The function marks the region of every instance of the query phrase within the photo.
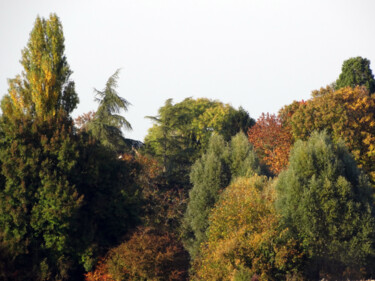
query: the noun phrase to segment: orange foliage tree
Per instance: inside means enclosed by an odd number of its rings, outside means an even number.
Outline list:
[[[277,175],[287,166],[289,153],[292,142],[292,136],[288,128],[283,126],[280,118],[273,114],[263,114],[258,119],[256,124],[248,130],[248,136],[249,140],[253,145],[260,158],[273,174]]]
[[[176,280],[187,280],[188,253],[184,249],[181,243],[171,234],[150,228],[141,228],[133,234],[129,240],[123,243],[116,248],[111,250],[103,262],[99,264],[95,271],[86,275],[86,281],[107,280]]]
[[[115,281],[112,277],[112,275],[108,273],[108,268],[107,263],[106,265],[103,259],[99,261],[96,267],[95,271],[86,273],[85,276],[85,281]]]

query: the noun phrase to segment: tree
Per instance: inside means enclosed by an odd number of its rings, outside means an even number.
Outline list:
[[[140,192],[142,206],[139,208],[141,209],[142,225],[146,227],[151,227],[177,235],[180,227],[181,220],[184,214],[186,207],[186,196],[182,189],[171,189],[166,185],[161,166],[156,160],[148,156],[143,155],[137,151],[135,155],[129,154],[123,154],[121,157],[123,161],[130,162],[134,169],[131,174],[135,175],[135,182],[137,186],[137,192]]]
[[[119,96],[116,91],[119,72],[118,69],[107,81],[105,89],[102,91],[95,90],[97,96],[96,100],[99,104],[98,108],[86,125],[87,129],[94,137],[102,142],[102,144],[114,149],[120,150],[124,148],[125,142],[121,129],[131,129],[131,125],[123,116],[119,115],[121,110],[127,111],[128,107],[130,104],[127,100]]]
[[[6,265],[1,277],[22,280],[46,280],[51,279],[62,280],[68,278],[72,270],[77,268],[73,265],[76,255],[72,250],[71,232],[74,227],[74,220],[82,204],[82,199],[71,177],[77,164],[78,146],[77,141],[69,114],[76,106],[78,98],[74,90],[74,83],[69,80],[71,73],[64,52],[64,38],[61,24],[57,16],[52,14],[48,20],[37,18],[30,36],[27,46],[23,51],[21,62],[25,72],[9,81],[9,94],[2,99],[3,114],[0,121],[0,129],[2,136],[0,143],[1,166],[0,207],[0,241],[1,255]]]
[[[63,38],[61,25],[56,15],[51,15],[48,21],[37,19],[22,60],[25,72],[15,80],[11,81],[9,93],[2,101],[3,114],[0,119],[0,157],[1,161],[0,178],[0,273],[0,280],[81,280],[83,273],[94,265],[98,256],[103,254],[111,247],[119,243],[129,229],[138,222],[139,197],[135,192],[136,187],[132,168],[130,164],[118,158],[117,154],[94,139],[83,130],[77,131],[69,114],[78,101],[75,94],[73,85],[69,80],[70,71],[63,53]]]
[[[9,94],[3,99],[2,106],[3,113],[11,118],[11,116],[19,116],[24,114],[28,114],[46,119],[48,115],[55,115],[61,110],[69,113],[77,107],[78,99],[74,89],[74,82],[69,80],[71,73],[64,51],[64,38],[61,24],[58,17],[54,14],[51,14],[48,20],[37,17],[26,48],[22,52],[22,56],[21,63],[25,72],[13,79],[9,80]]]
[[[361,87],[352,88],[348,87],[334,91],[329,87],[326,89],[322,89],[323,95],[315,94],[316,97],[311,99],[304,103],[300,103],[289,120],[292,132],[295,139],[301,139],[306,140],[314,130],[320,131],[325,130],[332,134],[333,141],[344,140],[344,141],[360,167],[369,174],[372,183],[375,183],[375,145],[375,124],[374,120],[375,104],[375,96],[370,96],[365,88]]]
[[[250,117],[246,111],[241,108],[237,110],[227,104],[202,98],[196,100],[188,98],[179,103],[173,104],[171,99],[167,100],[164,106],[159,109],[158,116],[154,117],[150,117],[155,123],[145,138],[145,151],[157,159],[163,166],[167,183],[171,186],[184,187],[187,191],[190,187],[188,174],[191,166],[197,159],[207,148],[210,136],[215,132],[222,135],[227,142],[232,136],[241,131],[245,132],[248,128],[254,124],[254,120]]]
[[[79,193],[83,195],[83,204],[75,221],[75,227],[71,237],[75,244],[74,248],[77,255],[79,267],[89,272],[96,263],[99,256],[103,256],[109,249],[121,243],[125,235],[137,225],[140,223],[141,207],[141,201],[139,188],[136,182],[136,178],[140,168],[131,161],[127,159],[120,159],[117,153],[94,139],[84,131],[78,135],[79,141],[77,166],[72,177]]]
[[[188,255],[181,244],[176,239],[173,235],[149,228],[140,228],[132,235],[130,239],[110,251],[105,259],[93,273],[88,273],[86,279],[88,281],[97,280],[119,280],[187,280],[187,275]],[[96,275],[97,279],[93,279]]]
[[[345,61],[342,66],[342,71],[339,77],[336,82],[336,90],[343,88],[348,86],[353,88],[357,86],[364,86],[368,89],[370,93],[375,93],[375,80],[371,69],[370,68],[370,62],[368,59],[360,57],[354,57],[356,58],[351,58]]]
[[[297,274],[303,260],[303,254],[298,247],[297,241],[287,237],[286,231],[278,227],[279,219],[273,204],[274,198],[274,190],[266,176],[255,175],[249,178],[238,178],[224,190],[215,206],[210,212],[207,242],[201,245],[201,258],[196,260],[193,267],[195,272],[192,280],[285,280],[287,274]]]
[[[198,255],[200,244],[206,240],[206,231],[208,227],[208,216],[217,201],[219,197],[219,192],[225,188],[235,177],[244,176],[249,176],[260,172],[258,160],[253,151],[245,135],[241,132],[232,138],[230,145],[225,142],[222,136],[216,134],[211,137],[208,148],[205,154],[193,164],[190,175],[193,186],[189,193],[189,200],[184,219],[184,223],[185,246],[189,252],[193,259]]]
[[[258,155],[264,164],[268,166],[271,173],[275,175],[279,174],[288,164],[289,151],[292,144],[292,135],[290,131],[287,127],[282,125],[280,118],[273,115],[263,113],[258,119],[256,124],[248,130],[248,136],[249,140],[253,145]]]
[[[357,167],[356,163],[342,142],[333,143],[326,131],[321,133],[313,133],[308,141],[297,141],[291,152],[289,168],[281,173],[276,186],[277,192],[276,208],[282,216],[282,225],[289,229],[291,234],[295,239],[300,240],[310,261],[306,266],[308,277],[314,279],[322,278],[359,279],[362,268],[371,269],[375,267],[371,262],[373,255],[374,236],[375,232],[374,207],[372,197],[372,190],[368,180]]]
[[[74,220],[82,204],[82,199],[71,179],[72,174],[77,166],[77,143],[73,134],[71,121],[60,114],[59,118],[51,116],[46,120],[39,118],[33,120],[29,117],[18,119],[18,125],[11,122],[1,122],[1,129],[3,136],[0,143],[0,153],[2,161],[1,174],[5,183],[0,189],[0,244],[4,247],[1,254],[9,257],[6,261],[7,269],[2,272],[2,278],[6,279],[16,275],[18,280],[47,280],[52,279],[63,280],[68,278],[72,263],[75,258],[71,239],[71,231],[74,226]]]

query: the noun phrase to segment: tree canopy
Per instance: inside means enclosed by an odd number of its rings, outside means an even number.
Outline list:
[[[226,143],[222,136],[214,134],[211,138],[206,152],[193,164],[190,175],[193,186],[189,193],[189,200],[184,218],[185,238],[185,245],[192,257],[196,257],[199,251],[200,244],[206,240],[206,231],[208,227],[208,216],[218,199],[220,191],[224,189],[229,183],[237,177],[251,176],[260,172],[259,162],[253,150],[244,133],[241,132],[232,138],[230,144]]]
[[[298,248],[296,240],[287,237],[286,232],[278,227],[278,216],[273,205],[274,191],[266,176],[255,175],[248,178],[238,178],[224,190],[215,206],[211,211],[208,222],[209,226],[207,242],[201,245],[201,258],[197,259],[194,265],[195,274],[192,280],[285,280],[287,274],[291,275],[297,275],[302,260],[303,254]]]
[[[369,263],[374,253],[373,242],[375,231],[374,208],[372,197],[373,193],[368,179],[358,169],[355,161],[342,142],[334,143],[326,132],[315,133],[306,141],[297,141],[291,152],[290,163],[287,170],[281,173],[276,186],[277,192],[276,206],[278,211],[282,216],[282,224],[289,230],[295,239],[300,240],[309,259],[310,263],[306,267],[308,277],[314,279],[332,276],[339,279],[346,278],[358,278],[362,268],[372,269],[374,265]],[[351,276],[345,276],[346,273],[355,275]]]
[[[375,81],[374,76],[370,67],[370,62],[368,59],[360,57],[354,57],[356,58],[351,58],[345,61],[342,66],[342,71],[339,77],[336,82],[336,90],[341,88],[348,87],[348,86],[353,88],[357,86],[363,86],[367,88],[370,93],[375,93]]]
[[[248,130],[248,135],[249,141],[253,144],[255,149],[263,164],[267,166],[271,173],[271,174],[276,175],[280,173],[288,164],[289,152],[292,142],[292,135],[289,127],[283,125],[281,119],[275,115],[265,114],[263,113],[258,119],[256,124]]]
[[[324,94],[315,94],[315,97],[305,102],[297,104],[294,109],[289,121],[294,138],[306,140],[314,130],[320,131],[325,130],[332,134],[334,141],[344,140],[350,151],[353,155],[359,166],[369,174],[373,184],[375,181],[375,124],[374,120],[375,106],[375,96],[370,96],[365,88],[361,87],[352,88],[348,87],[334,91],[331,87],[319,90]]]
[[[114,151],[107,148],[83,131],[78,133],[69,114],[75,107],[78,99],[74,91],[74,84],[68,79],[71,73],[64,54],[64,39],[61,25],[56,15],[51,15],[48,20],[37,18],[27,46],[24,50],[21,62],[24,67],[24,72],[14,80],[10,80],[9,95],[5,96],[2,103],[3,114],[0,119],[0,154],[1,158],[0,183],[0,278],[6,280],[81,280],[85,270],[90,270],[98,257],[106,252],[108,248],[116,244],[138,220],[138,196],[135,190],[135,182],[130,163],[120,160]],[[111,110],[116,110],[115,106],[109,102]],[[105,100],[105,96],[99,99]]]
[[[189,186],[189,181],[188,176],[190,167],[194,162],[206,149],[208,145],[210,136],[214,132],[223,136],[226,141],[229,141],[231,137],[240,131],[246,132],[248,128],[254,124],[254,120],[250,117],[246,111],[241,108],[237,110],[227,104],[203,98],[197,99],[188,98],[179,103],[173,104],[171,99],[167,100],[164,106],[159,109],[158,116],[150,118],[156,123],[149,130],[148,134],[145,138],[145,148],[147,152],[155,157],[163,166],[170,185],[185,186]]]
[[[55,14],[51,14],[48,20],[37,17],[27,45],[22,52],[22,56],[21,63],[24,70],[21,75],[9,80],[9,94],[5,96],[2,102],[2,109],[4,114],[10,117],[28,114],[45,118],[49,115],[54,115],[62,110],[69,114],[78,105],[78,98],[74,88],[74,83],[69,78],[72,73],[64,53],[65,47],[62,26],[58,18]]]
[[[262,114],[256,123],[243,108],[236,109],[217,100],[188,98],[178,103],[168,99],[152,119],[154,123],[145,139],[145,145],[123,137],[122,129],[131,129],[130,123],[121,114],[131,104],[117,93],[118,69],[108,80],[102,91],[95,90],[98,109],[79,116],[74,123],[70,115],[79,102],[65,53],[63,30],[58,17],[52,13],[48,19],[37,17],[21,59],[22,73],[9,81],[9,91],[1,101],[0,132],[0,280],[49,280],[82,280],[92,281],[115,280],[276,280],[361,280],[375,277],[375,209],[374,200],[375,172],[375,108],[374,79],[367,59],[359,57],[346,60],[337,83],[313,92],[311,100],[295,102],[281,109],[279,115]]]
[[[119,114],[122,111],[127,111],[130,104],[127,100],[121,97],[116,90],[119,73],[119,69],[107,80],[105,88],[101,91],[95,89],[96,95],[96,100],[99,104],[97,111],[92,114],[91,118],[86,120],[85,128],[98,140],[102,142],[102,144],[116,150],[124,150],[126,143],[121,129],[131,130],[132,128],[130,123],[123,116]]]

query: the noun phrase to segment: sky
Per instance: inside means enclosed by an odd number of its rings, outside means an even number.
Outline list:
[[[156,116],[159,109],[169,97],[176,103],[188,97],[205,97],[230,104],[237,109],[240,105],[256,120],[262,112],[277,113],[279,109],[295,100],[309,99],[312,91],[336,81],[341,71],[342,62],[352,57],[361,56],[372,61],[371,67],[375,72],[375,0],[169,0],[108,0],[104,1],[90,0],[0,0],[0,96],[6,95],[8,87],[7,81],[23,71],[20,63],[21,51],[26,45],[36,17],[48,17],[50,13],[56,13],[62,22],[65,39],[65,52],[80,101],[78,108],[72,113],[74,117],[97,108],[94,98],[94,88],[102,91],[107,80],[117,69],[121,68],[117,92],[132,104],[123,114],[133,127],[133,131],[124,131],[125,137],[142,141],[153,123],[144,116]]]

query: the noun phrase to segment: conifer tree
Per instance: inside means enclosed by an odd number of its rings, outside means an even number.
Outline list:
[[[121,110],[127,111],[130,104],[127,100],[119,96],[116,90],[119,71],[118,69],[107,81],[105,88],[101,91],[95,89],[96,95],[96,100],[99,104],[98,108],[93,117],[87,124],[87,128],[92,134],[96,138],[101,141],[103,145],[110,147],[112,149],[116,149],[123,148],[125,144],[125,141],[121,130],[122,128],[130,130],[132,129],[131,125],[124,117],[119,114]]]

